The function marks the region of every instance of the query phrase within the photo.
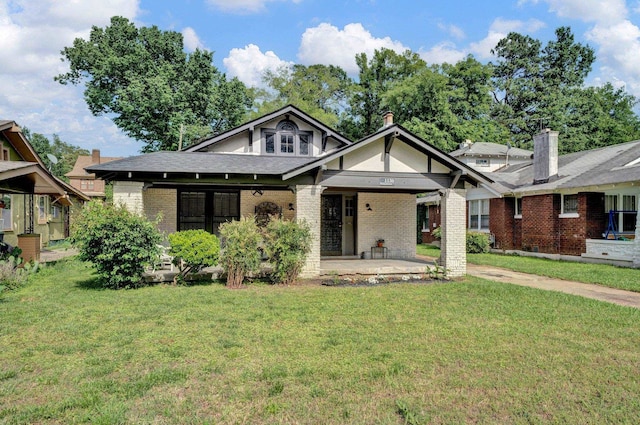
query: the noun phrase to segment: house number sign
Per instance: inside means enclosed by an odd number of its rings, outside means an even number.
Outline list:
[[[379,183],[380,185],[387,186],[393,186],[394,184],[394,179],[392,178],[388,178],[380,178]]]

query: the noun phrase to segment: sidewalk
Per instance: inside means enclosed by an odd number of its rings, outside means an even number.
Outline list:
[[[479,265],[467,264],[467,274],[489,280],[531,287],[546,290],[556,291],[603,301],[636,308],[640,308],[640,293],[610,288],[598,285],[564,280],[517,272],[501,268]],[[432,258],[424,256],[417,256],[417,258],[432,260]]]
[[[43,263],[55,261],[78,254],[77,250],[73,248],[67,249],[61,249],[51,250],[45,249],[41,250],[40,255],[40,262]]]

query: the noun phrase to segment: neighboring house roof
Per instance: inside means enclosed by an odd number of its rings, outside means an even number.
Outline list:
[[[96,177],[91,173],[85,172],[85,168],[90,166],[94,164],[92,155],[80,155],[77,159],[72,170],[64,175],[71,178],[87,178]],[[100,157],[100,164],[113,161],[123,159],[123,157]]]
[[[563,155],[558,157],[558,175],[550,178],[549,182],[541,184],[533,184],[533,162],[507,167],[491,174],[496,182],[494,186],[502,194],[512,193],[551,192],[559,190],[571,190],[599,186],[640,182],[640,141],[631,142]]]
[[[325,132],[330,136],[342,144],[347,145],[352,143],[349,139],[342,135],[336,130],[329,127],[292,105],[288,105],[280,109],[255,119],[235,128],[218,135],[206,138],[183,150],[186,152],[193,152],[201,150],[211,145],[222,141],[248,130],[259,127],[263,123],[270,121],[284,114],[290,114],[318,129]]]
[[[533,154],[533,151],[518,148],[500,144],[487,142],[463,143],[460,148],[449,153],[452,157],[459,157],[463,156],[472,157],[506,157],[508,153],[509,158],[531,158]]]
[[[306,157],[261,156],[257,155],[202,152],[187,152],[163,151],[125,158],[120,160],[90,166],[86,169],[91,172],[99,172],[103,174],[111,172],[119,173],[124,172],[147,172],[220,174],[244,174],[279,175],[305,164],[315,161],[314,157]]]

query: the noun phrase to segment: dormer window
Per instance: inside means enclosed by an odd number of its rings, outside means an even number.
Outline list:
[[[310,156],[310,147],[312,143],[312,132],[306,131],[300,131],[295,123],[289,120],[284,120],[277,124],[276,129],[263,129],[264,153],[271,155]]]

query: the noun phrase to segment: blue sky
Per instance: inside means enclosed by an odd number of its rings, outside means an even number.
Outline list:
[[[112,0],[105,2],[90,0],[0,0],[0,47],[4,58],[0,63],[0,119],[12,119],[36,132],[50,136],[55,132],[65,141],[88,149],[99,148],[105,156],[137,155],[142,145],[124,136],[107,117],[93,117],[88,111],[82,97],[82,87],[64,86],[52,81],[53,76],[66,71],[66,64],[60,61],[60,50],[71,43],[75,37],[87,37],[92,25],[105,26],[113,15],[125,16],[139,25],[155,25],[164,30],[176,30],[184,35],[186,51],[199,47],[214,51],[214,64],[229,76],[236,76],[249,85],[260,85],[260,74],[266,70],[293,63],[308,65],[318,63],[339,65],[353,75],[357,72],[354,59],[355,54],[385,47],[400,51],[411,49],[430,63],[455,62],[470,53],[483,62],[491,61],[490,49],[511,30],[526,34],[545,42],[552,38],[554,30],[560,26],[570,26],[579,42],[590,44],[596,51],[597,60],[588,82],[595,85],[609,81],[640,97],[640,2],[620,0],[497,0],[489,2],[450,1],[312,0]]]

